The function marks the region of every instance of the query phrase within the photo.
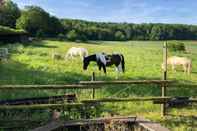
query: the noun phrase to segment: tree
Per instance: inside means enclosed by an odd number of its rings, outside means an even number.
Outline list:
[[[16,21],[20,16],[21,12],[20,14],[20,10],[17,5],[17,4],[14,3],[10,0],[5,0],[1,3],[0,10],[0,25],[7,26],[14,28],[15,28],[16,22]]]
[[[50,36],[57,36],[57,35],[62,33],[63,31],[63,27],[61,23],[58,18],[57,18],[53,16],[52,15],[49,19],[48,28],[47,34]]]
[[[67,35],[66,36],[66,37],[68,40],[73,41],[77,40],[78,35],[77,34],[75,30],[70,30],[72,31],[69,31]]]
[[[49,14],[42,9],[42,8],[35,6],[27,6],[24,11],[23,11],[21,16],[17,21],[16,27],[19,28],[23,29],[27,31],[33,36],[35,36],[36,35],[38,31],[42,30],[43,33],[46,34],[48,30],[49,26],[49,18],[50,20]]]
[[[117,31],[115,34],[115,40],[121,40],[119,41],[125,40],[125,36],[121,31]]]
[[[162,30],[160,26],[155,25],[155,27],[154,25],[151,31],[150,38],[150,40],[162,40],[163,39],[162,36],[163,38],[162,34]]]
[[[41,33],[39,32],[42,32],[40,36],[54,37],[58,35],[58,34],[62,32],[63,27],[60,21],[56,18],[57,17],[51,16],[41,8],[36,6],[27,6],[24,11],[23,11],[21,16],[17,21],[16,27],[19,28],[23,29],[27,31],[33,36],[39,36],[37,35]]]

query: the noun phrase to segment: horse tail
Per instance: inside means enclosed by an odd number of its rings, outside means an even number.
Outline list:
[[[120,53],[121,59],[122,71],[125,72],[125,63],[124,56],[121,54]]]

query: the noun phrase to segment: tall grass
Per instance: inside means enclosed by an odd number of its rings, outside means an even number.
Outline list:
[[[126,65],[126,70],[125,74],[121,74],[120,79],[128,80],[133,79],[162,79],[161,62],[162,64],[162,51],[163,41],[154,42],[156,41],[137,41],[119,42],[91,41],[87,43],[64,42],[48,40],[43,41],[36,42],[26,45],[18,44],[6,45],[11,53],[10,60],[7,62],[0,62],[0,84],[57,84],[76,83],[82,80],[90,80],[92,72],[96,71],[96,80],[114,80],[116,77],[116,73],[114,67],[107,68],[107,75],[105,76],[103,72],[99,72],[95,63],[91,63],[87,71],[82,71],[82,62],[80,58],[77,58],[73,60],[64,60],[63,58],[69,48],[74,46],[87,48],[90,54],[101,52],[111,53],[116,52],[124,53]],[[177,124],[173,124],[168,121],[174,121],[174,117],[165,119],[160,117],[160,105],[154,105],[149,102],[129,102],[127,103],[106,104],[103,108],[103,115],[108,115],[112,112],[123,115],[143,115],[151,119],[162,122],[165,125],[173,130],[188,130],[193,127],[190,126],[181,118],[175,122]],[[161,92],[159,88],[154,85],[129,85],[122,85],[115,89],[114,86],[109,86],[96,92],[96,97],[98,98],[114,96],[115,97],[151,96],[160,96]],[[189,53],[179,52],[169,52],[168,56],[175,55],[186,56],[191,58],[193,63],[193,69],[191,75],[185,75],[180,67],[178,72],[172,72],[169,68],[168,79],[177,80],[181,83],[193,83],[197,84],[197,42],[193,41],[184,41],[186,48],[189,49]],[[69,90],[51,91],[38,91],[16,91],[10,92],[8,91],[0,92],[0,99],[10,99],[41,96],[58,95],[70,92],[76,92],[81,99],[91,98],[90,94],[91,90],[83,91]],[[191,96],[196,97],[197,92],[197,88],[188,88],[179,87],[175,88],[169,88],[166,95],[173,96]],[[170,111],[173,115],[180,115],[179,111],[189,116],[197,114],[197,110],[185,108],[181,110],[177,109]],[[62,54],[62,59],[58,60],[51,59],[52,52],[56,52]],[[191,122],[194,118],[188,118]]]

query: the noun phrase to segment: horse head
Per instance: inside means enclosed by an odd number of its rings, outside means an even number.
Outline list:
[[[83,70],[87,70],[89,63],[90,63],[88,57],[84,57],[83,60]]]

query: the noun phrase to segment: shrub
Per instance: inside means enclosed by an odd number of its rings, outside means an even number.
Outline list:
[[[44,37],[44,33],[43,30],[38,30],[36,34],[36,37],[39,38],[43,38]]]
[[[122,41],[126,40],[126,38],[124,34],[120,31],[117,31],[115,34],[115,40]]]
[[[61,33],[59,34],[58,35],[58,39],[61,41],[65,39],[67,37],[63,34]]]
[[[67,35],[67,40],[73,41],[77,40],[77,38],[78,36],[76,31],[74,30],[72,30],[68,32]]]
[[[171,51],[185,51],[185,47],[184,43],[180,42],[170,42],[172,43],[168,43],[168,49]]]

